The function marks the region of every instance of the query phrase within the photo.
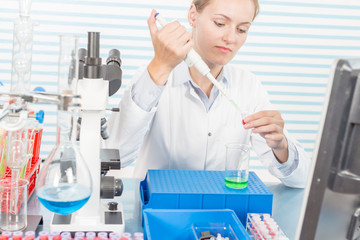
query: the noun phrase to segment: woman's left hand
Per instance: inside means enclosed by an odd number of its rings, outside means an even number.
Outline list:
[[[252,133],[258,133],[265,139],[267,144],[273,151],[280,162],[286,162],[288,154],[288,144],[285,136],[283,132],[284,126],[284,122],[279,111],[271,110],[265,110],[253,114],[248,116],[243,119],[245,123],[244,128],[247,129],[252,129]]]

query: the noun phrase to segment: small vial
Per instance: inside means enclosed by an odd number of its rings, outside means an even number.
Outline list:
[[[107,232],[100,232],[98,233],[98,237],[99,237],[104,240],[105,240],[109,237],[108,236]]]
[[[87,232],[86,234],[86,238],[90,240],[91,240],[96,237],[96,233],[94,232]]]
[[[12,232],[8,231],[6,231],[2,232],[2,235],[5,236],[11,237],[12,236]]]
[[[122,237],[131,238],[132,236],[132,234],[128,232],[123,232],[125,233],[122,233],[121,237],[122,235]]]
[[[9,240],[9,236],[7,235],[1,235],[0,238],[0,240]]]
[[[43,236],[39,236],[39,240],[49,240],[48,236],[46,235],[41,235]]]
[[[21,231],[16,231],[15,233],[14,231],[12,235],[15,236],[21,236],[22,237],[23,236],[23,232]]]
[[[50,239],[55,240],[62,240],[61,236],[57,235],[55,236],[54,236]]]
[[[128,240],[130,239],[126,237],[122,237],[118,240]]]
[[[145,235],[141,232],[136,232],[132,235],[134,235],[134,237],[139,238],[143,238],[144,236]]]
[[[60,236],[60,232],[57,232],[55,231],[50,233],[50,237],[59,236]]]
[[[35,236],[25,236],[24,240],[34,240],[35,238]]]
[[[80,231],[79,232],[75,232],[75,238],[81,238],[85,237],[85,233]]]
[[[20,235],[13,235],[12,238],[12,240],[22,240],[22,236]]]
[[[109,233],[109,238],[113,240],[118,240],[119,239],[119,235],[116,233],[113,232]]]
[[[41,236],[48,236],[49,233],[46,231],[40,231],[38,234],[39,238]]]
[[[71,238],[71,233],[67,231],[63,232],[59,235],[64,239],[68,239]]]
[[[26,231],[25,234],[25,236],[34,236],[35,238],[35,231]]]

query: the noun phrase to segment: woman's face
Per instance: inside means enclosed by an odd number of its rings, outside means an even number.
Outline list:
[[[197,12],[194,5],[191,6],[188,17],[193,27],[193,32],[194,48],[201,56],[210,68],[220,65],[225,65],[233,58],[239,49],[244,43],[247,37],[248,31],[254,16],[255,8],[252,0],[211,0],[209,4],[204,8],[202,12]]]

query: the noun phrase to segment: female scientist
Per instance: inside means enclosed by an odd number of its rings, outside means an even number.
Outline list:
[[[123,167],[136,160],[134,173],[135,177],[144,178],[148,169],[216,170],[224,170],[226,153],[225,144],[232,142],[247,144],[251,143],[261,162],[267,167],[271,174],[277,177],[286,185],[292,187],[305,187],[310,160],[298,142],[290,136],[284,128],[284,122],[279,111],[274,110],[268,99],[267,93],[253,74],[229,63],[244,43],[252,22],[259,10],[258,0],[193,0],[188,13],[188,20],[192,28],[191,34],[177,21],[171,22],[159,30],[156,25],[155,10],[151,11],[148,23],[155,54],[151,62],[134,76],[134,82],[126,91],[120,103],[120,113],[116,113],[111,116],[109,122],[110,137],[105,146],[119,149]],[[193,67],[189,67],[182,61],[192,47],[209,67],[212,74],[225,88],[226,92],[234,99],[242,111],[247,113],[247,117],[243,119],[237,111],[210,81]],[[243,127],[242,120],[246,123]]]

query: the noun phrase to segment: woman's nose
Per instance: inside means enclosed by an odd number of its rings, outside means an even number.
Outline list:
[[[229,43],[233,43],[235,40],[235,35],[236,31],[235,30],[231,28],[227,28],[225,32],[224,30],[223,36],[223,40]]]

